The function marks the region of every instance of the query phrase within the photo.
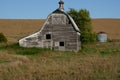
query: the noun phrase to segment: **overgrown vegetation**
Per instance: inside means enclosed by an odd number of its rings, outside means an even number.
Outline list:
[[[78,11],[74,9],[71,8],[67,13],[73,18],[79,28],[81,32],[81,42],[84,43],[91,43],[96,42],[96,34],[97,33],[93,32],[92,28],[92,24],[90,16],[89,11],[85,9],[78,10]]]
[[[46,50],[48,51],[49,49],[42,48],[38,48],[32,47],[34,48],[28,48],[20,47],[18,43],[14,44],[7,45],[9,44],[5,44],[1,46],[0,45],[0,50],[10,50],[11,52],[11,50],[15,51],[16,54],[23,55],[35,55],[43,51],[47,51]]]
[[[110,42],[106,43],[102,43],[86,44],[82,46],[83,48],[82,50],[76,53],[77,52],[73,52],[65,51],[66,52],[47,50],[49,49],[33,48],[27,48],[19,47],[19,45],[17,44],[8,44],[0,45],[0,79],[3,80],[119,80],[120,78],[120,47],[120,42]]]
[[[7,42],[7,38],[5,37],[3,33],[0,33],[0,43],[4,42],[5,44]]]

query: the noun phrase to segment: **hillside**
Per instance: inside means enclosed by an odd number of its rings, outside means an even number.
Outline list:
[[[97,32],[98,32],[102,31],[107,33],[108,34],[108,38],[111,39],[120,39],[120,19],[93,19],[92,23],[94,31]]]
[[[6,37],[7,35],[8,41],[13,43],[16,42],[21,38],[29,35],[39,30],[45,21],[46,20],[7,20],[3,19],[5,20],[1,19],[0,22],[0,32],[4,33],[5,35]]]
[[[4,33],[7,37],[9,42],[13,42],[12,43],[16,42],[21,38],[29,35],[39,30],[40,30],[40,29],[44,23],[46,21],[44,20],[11,20],[1,19],[0,22],[0,32]],[[108,38],[111,39],[120,39],[120,19],[93,19],[92,22],[93,27],[94,31],[98,33],[98,32],[103,31],[107,33],[108,34]]]

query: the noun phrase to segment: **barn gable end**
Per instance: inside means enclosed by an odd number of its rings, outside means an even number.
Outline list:
[[[59,4],[59,8],[52,12],[48,17],[41,30],[36,33],[33,34],[20,40],[19,41],[19,45],[25,47],[35,47],[48,48],[56,50],[65,51],[77,51],[79,50],[81,45],[80,42],[80,31],[72,18],[67,14],[62,10],[64,10],[63,6],[64,2],[61,0],[60,0]]]

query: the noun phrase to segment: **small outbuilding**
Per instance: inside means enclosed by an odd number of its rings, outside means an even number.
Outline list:
[[[19,40],[19,45],[23,47],[35,47],[48,48],[56,50],[65,51],[77,51],[79,50],[81,45],[80,38],[80,31],[78,27],[74,21],[71,16],[70,16],[64,12],[64,6],[63,8],[64,2],[61,0],[60,0],[59,4],[59,8],[52,12],[48,17],[46,21],[42,27],[41,30],[31,35]]]
[[[103,32],[99,32],[97,38],[99,42],[107,42],[107,33]]]

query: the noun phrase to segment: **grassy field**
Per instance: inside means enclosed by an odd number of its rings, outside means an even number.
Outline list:
[[[18,46],[18,44],[14,44],[10,45],[6,44],[1,44],[0,47],[0,80],[120,80],[120,42],[110,42],[108,43],[102,43],[88,44],[81,47],[84,48],[80,51],[76,53],[77,52],[73,52],[65,51],[67,52],[54,51],[46,49],[32,48],[23,48]]]
[[[120,41],[114,41],[105,43],[101,43],[87,44],[82,45],[82,50],[78,52],[71,52],[67,51],[63,52],[59,51],[53,51],[48,49],[34,48],[27,48],[19,47],[18,42],[19,39],[23,37],[31,34],[39,30],[44,22],[46,20],[0,20],[0,32],[3,32],[7,38],[8,39],[8,43],[0,43],[0,80],[120,80]],[[119,35],[120,32],[117,32],[113,30],[113,32],[111,31],[112,29],[110,28],[112,24],[111,24],[109,28],[105,27],[104,29],[105,24],[101,27],[96,25],[98,24],[102,24],[104,23],[100,21],[102,20],[97,20],[95,21],[94,22],[94,30],[97,32],[105,30],[109,35],[111,34],[110,38],[113,39],[120,39]],[[119,26],[119,20],[116,24],[116,19],[114,24],[113,22],[113,25],[118,24],[118,25],[115,26]],[[118,37],[113,36],[118,33]],[[119,31],[119,27],[115,29]]]

